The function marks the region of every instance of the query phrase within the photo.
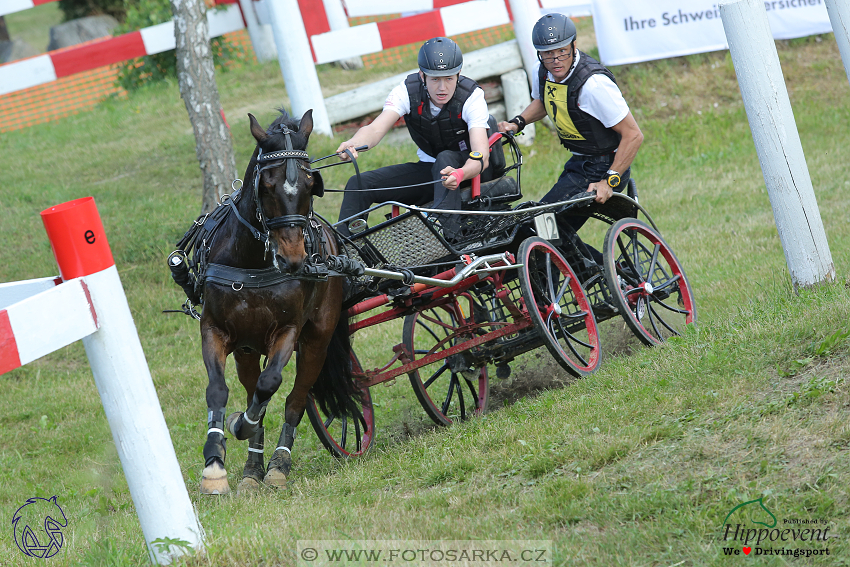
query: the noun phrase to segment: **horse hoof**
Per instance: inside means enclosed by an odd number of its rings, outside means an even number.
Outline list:
[[[234,429],[238,419],[242,416],[243,412],[234,412],[227,417],[225,427],[228,432],[238,439],[239,439]]]
[[[200,484],[200,490],[202,494],[213,495],[223,495],[228,494],[230,490],[228,482],[226,469],[216,462],[215,462],[203,469],[202,478]]]
[[[259,481],[252,477],[245,477],[237,484],[237,496],[242,496],[250,494],[255,493],[261,489],[261,485]]]
[[[287,478],[286,474],[282,471],[276,468],[270,468],[266,474],[263,482],[267,485],[273,488],[283,488],[286,486]]]

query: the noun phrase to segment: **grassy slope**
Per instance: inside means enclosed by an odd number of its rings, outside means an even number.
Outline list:
[[[44,207],[92,194],[100,209],[190,492],[209,536],[210,556],[198,564],[292,563],[297,539],[552,539],[556,564],[710,565],[723,563],[718,527],[733,506],[762,495],[779,518],[828,518],[841,539],[830,542],[831,556],[817,564],[848,564],[848,430],[847,343],[834,335],[847,330],[850,292],[838,285],[794,297],[728,54],[717,53],[614,69],[647,139],[634,167],[644,203],[688,270],[700,304],[701,326],[682,340],[658,350],[629,346],[634,356],[614,356],[591,378],[516,401],[516,393],[565,380],[543,351],[528,357],[510,384],[495,385],[508,406],[477,421],[433,431],[402,380],[393,388],[377,388],[379,444],[373,454],[358,462],[337,464],[323,453],[306,423],[301,426],[292,489],[248,499],[200,499],[197,493],[205,415],[204,376],[196,325],[182,316],[159,314],[181,301],[163,260],[199,209],[201,184],[190,125],[175,85],[160,86],[63,121],[5,135],[0,140],[4,188],[0,210],[6,245],[0,251],[0,282],[40,277],[57,271],[37,215]],[[53,561],[59,564],[135,564],[145,561],[144,544],[82,347],[78,344],[1,377],[0,504],[8,517],[28,496],[58,494],[70,521],[67,546]],[[840,153],[850,121],[847,81],[832,37],[779,44],[804,149],[840,280],[848,268],[846,182]],[[233,130],[238,163],[245,164],[252,149],[244,113],[250,110],[267,123],[284,95],[277,66],[246,66],[218,77],[223,103]],[[542,196],[563,163],[564,153],[545,129],[527,155],[523,189],[529,199]],[[410,148],[386,146],[371,151],[361,165],[373,167],[408,159]],[[326,94],[351,88],[351,75],[323,67]],[[0,564],[17,564],[22,558],[9,537],[0,538]],[[360,352],[375,351],[398,336],[358,338]],[[229,471],[238,474],[246,446],[231,441]],[[316,138],[309,149],[315,156],[330,153],[340,141]],[[321,213],[335,217],[341,198],[334,194],[316,203]],[[268,424],[271,437],[280,426],[281,400],[275,399]],[[348,173],[329,169],[326,185],[340,187]],[[242,394],[231,374],[232,408],[241,406]]]

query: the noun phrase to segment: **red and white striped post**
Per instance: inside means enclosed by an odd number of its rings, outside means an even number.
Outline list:
[[[96,316],[98,330],[82,339],[152,560],[159,564],[167,564],[187,551],[179,546],[161,546],[152,542],[164,538],[183,541],[196,550],[203,550],[203,531],[188,495],[142,348],[96,206],[92,196],[68,202],[45,210],[41,215],[64,281],[82,278]]]

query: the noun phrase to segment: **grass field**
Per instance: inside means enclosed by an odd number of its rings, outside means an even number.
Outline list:
[[[794,295],[728,53],[706,54],[613,69],[646,138],[634,166],[642,200],[686,269],[699,303],[700,326],[662,348],[642,348],[615,323],[606,328],[606,360],[596,375],[571,381],[541,348],[517,363],[511,380],[494,384],[494,412],[444,430],[431,425],[405,381],[375,389],[378,439],[374,451],[358,461],[336,462],[323,450],[305,420],[296,443],[292,483],[286,490],[249,497],[200,498],[198,487],[206,425],[205,377],[196,322],[183,316],[161,314],[183,302],[164,260],[199,211],[201,183],[191,128],[176,83],[155,86],[71,118],[0,136],[3,191],[0,195],[0,282],[42,277],[58,272],[38,214],[49,206],[92,194],[96,199],[149,364],[187,486],[207,533],[208,555],[187,560],[188,565],[296,565],[298,540],[549,540],[548,565],[714,566],[743,560],[723,552],[744,544],[723,541],[723,520],[735,506],[760,497],[777,519],[824,519],[831,537],[826,542],[786,542],[788,548],[828,550],[830,554],[792,561],[805,564],[850,565],[848,384],[850,292],[844,284],[850,265],[850,182],[843,168],[850,124],[850,90],[833,37],[822,36],[777,44],[839,283]],[[27,497],[57,495],[69,521],[64,548],[50,561],[55,565],[134,565],[147,563],[145,544],[82,346],[76,344],[0,377],[0,516],[8,520]],[[266,125],[287,100],[277,65],[245,65],[217,76],[223,105],[231,127],[240,169],[254,150],[245,113],[251,111]],[[551,133],[541,128],[535,144],[527,149],[522,188],[528,199],[541,197],[567,158]],[[323,66],[319,76],[328,95],[414,66],[358,74]],[[364,155],[360,166],[372,168],[412,158],[410,145],[382,145]],[[400,340],[398,327],[356,338],[355,347],[367,357]],[[0,539],[0,565],[32,565],[18,550],[8,525]],[[248,444],[230,440],[228,467],[235,488]],[[284,396],[277,395],[266,420],[270,436],[279,431]],[[315,204],[320,213],[336,219],[341,196],[332,193]],[[341,140],[315,137],[308,148],[313,156],[331,153]],[[230,410],[242,408],[243,393],[229,366]],[[325,177],[326,187],[341,188],[350,172],[334,167]],[[731,522],[766,521],[764,513],[740,512]],[[751,558],[766,565],[785,565],[793,560],[774,556]],[[603,227],[587,226],[587,239],[600,241]],[[579,34],[593,29],[584,19]]]

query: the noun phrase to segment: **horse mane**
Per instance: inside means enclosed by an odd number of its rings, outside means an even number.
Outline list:
[[[291,118],[283,107],[277,109],[280,114],[271,124],[266,131],[270,135],[264,142],[261,147],[264,152],[276,151],[286,149],[285,142],[285,137],[278,127],[282,125],[287,127],[291,132],[290,137],[294,150],[305,150],[308,142],[307,137],[297,132],[300,126],[300,120]]]

